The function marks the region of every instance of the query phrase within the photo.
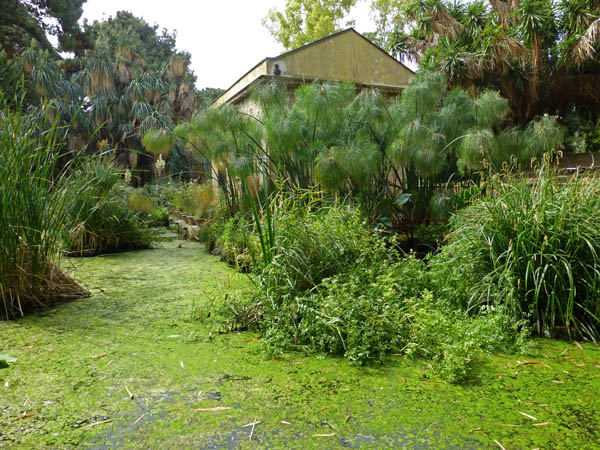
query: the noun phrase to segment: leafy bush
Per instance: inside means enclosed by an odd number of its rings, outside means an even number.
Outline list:
[[[138,213],[148,215],[152,211],[154,207],[154,203],[151,197],[144,191],[140,189],[133,189],[128,196],[127,200],[128,202],[128,206]]]
[[[294,349],[343,356],[359,364],[384,361],[389,353],[425,358],[432,362],[435,373],[452,382],[459,382],[469,375],[474,361],[491,351],[522,351],[527,348],[528,340],[527,327],[510,319],[503,309],[483,308],[475,318],[436,299],[427,288],[430,282],[424,262],[411,255],[395,263],[384,261],[357,265],[330,278],[325,278],[318,287],[303,294],[282,296],[278,303],[273,302],[273,296],[266,293],[264,284],[253,302],[241,302],[231,307],[238,320],[243,319],[244,323],[260,328],[264,334],[264,344],[268,352],[276,355],[287,349]]]
[[[392,265],[386,262],[359,263],[323,280],[316,289],[295,296],[287,295],[282,297],[278,303],[267,302],[264,325],[266,342],[271,352],[279,352],[292,344],[304,346],[307,350],[344,356],[356,362],[381,361],[388,352],[400,349],[408,333],[404,316],[402,299],[417,295],[425,286],[425,264],[411,256],[401,264]]]
[[[147,222],[149,226],[157,227],[162,226],[169,226],[169,214],[168,210],[164,207],[155,207],[148,213],[147,218]]]
[[[265,281],[268,292],[278,292],[280,296],[285,292],[300,293],[318,286],[324,278],[333,276],[357,265],[364,264],[384,258],[386,253],[384,243],[365,221],[359,210],[348,205],[336,203],[330,205],[322,204],[318,194],[309,191],[290,196],[283,195],[275,200],[273,245],[271,251],[273,255],[270,264],[262,268],[259,277]]]
[[[449,243],[432,262],[432,277],[436,286],[434,290],[445,298],[469,310],[478,311],[482,305],[503,306],[515,320],[529,320],[539,333],[550,335],[558,329],[572,337],[578,335],[598,340],[600,328],[600,298],[598,292],[600,285],[600,180],[593,178],[560,179],[543,168],[534,180],[497,178],[488,185],[488,195],[456,214],[452,220],[452,231]]]
[[[74,189],[68,175],[68,167],[62,166],[61,130],[49,121],[49,112],[46,106],[27,114],[9,109],[0,97],[0,317],[6,318],[21,315],[33,308],[49,306],[56,302],[88,295],[86,291],[55,265],[64,224],[67,220],[67,213],[71,208],[69,191]]]

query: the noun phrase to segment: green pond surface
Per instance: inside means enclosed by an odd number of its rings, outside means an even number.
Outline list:
[[[206,253],[199,244],[168,239],[154,249],[63,262],[65,266],[93,295],[16,321],[0,322],[0,353],[17,359],[0,370],[0,448],[47,449],[91,448],[98,449],[210,449],[267,448],[318,449],[352,448],[463,449],[600,449],[600,348],[590,343],[538,340],[535,355],[489,355],[476,365],[473,376],[462,385],[451,385],[433,376],[427,362],[393,356],[383,366],[357,367],[342,359],[290,353],[279,359],[265,359],[257,333],[219,333],[221,326],[214,310],[249,287],[249,280]]]

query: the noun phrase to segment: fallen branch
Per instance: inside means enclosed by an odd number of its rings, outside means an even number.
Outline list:
[[[254,423],[253,421],[251,432],[249,436],[249,440],[252,440],[253,435],[255,427],[257,424],[256,418],[255,416]]]
[[[261,421],[257,421],[250,423],[242,426],[242,428],[246,428],[252,426],[262,423]]]
[[[130,399],[133,399],[134,397],[133,393],[126,387],[128,386],[124,386],[124,388],[127,392]]]
[[[533,416],[521,411],[518,411],[519,413],[528,418],[532,420],[537,421],[538,419]]]
[[[501,450],[506,450],[502,445],[501,443],[494,439],[494,441],[498,446]]]

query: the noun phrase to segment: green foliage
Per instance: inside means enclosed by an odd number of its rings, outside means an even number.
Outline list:
[[[211,253],[220,256],[222,260],[241,271],[245,271],[249,269],[250,259],[250,253],[253,246],[251,241],[252,237],[248,232],[249,228],[248,224],[244,218],[240,217],[235,217],[228,220],[209,231],[213,236],[210,243]]]
[[[169,203],[177,210],[189,215],[207,219],[213,218],[216,214],[218,210],[218,199],[214,191],[211,181],[201,184],[197,184],[193,182],[185,183],[178,185],[174,185],[170,197]]]
[[[494,180],[487,188],[488,195],[459,212],[452,218],[452,231],[448,245],[432,260],[432,270],[437,292],[449,301],[475,312],[483,305],[502,306],[515,320],[528,320],[540,334],[550,335],[558,331],[571,337],[582,336],[595,340],[599,338],[600,308],[598,293],[600,268],[598,234],[600,218],[598,201],[600,184],[596,178],[578,178],[565,182],[543,169],[533,183],[528,180]]]
[[[170,32],[164,28],[160,31],[158,23],[151,25],[127,11],[118,11],[115,16],[111,16],[102,22],[96,21],[86,26],[87,32],[91,34],[95,43],[107,46],[112,54],[118,54],[120,47],[126,47],[132,52],[141,56],[152,71],[160,70],[173,54],[177,53],[176,46],[176,32]],[[190,56],[184,53],[185,57],[189,60]]]
[[[18,60],[14,60],[9,58],[5,51],[1,50],[0,53],[0,90],[3,94],[4,102],[14,108],[20,104],[18,96],[22,95],[23,85],[20,81],[22,74],[22,67]]]
[[[58,37],[60,51],[80,51],[90,46],[89,35],[81,30],[78,21],[83,12],[83,4],[88,0],[66,0],[49,2],[40,0],[1,1],[0,6],[0,40],[3,50],[12,56],[28,46],[33,38],[44,50],[55,51],[52,44],[49,40],[47,34]]]
[[[497,171],[506,166],[529,166],[531,159],[562,147],[564,132],[554,116],[544,116],[522,128],[503,128],[509,111],[508,102],[495,91],[486,91],[474,99],[460,87],[447,91],[447,81],[442,73],[430,71],[419,71],[398,101],[389,102],[377,90],[363,90],[357,94],[354,86],[348,83],[318,82],[300,87],[295,93],[293,103],[288,102],[289,92],[278,81],[268,81],[258,86],[250,95],[260,108],[260,117],[252,117],[230,105],[205,111],[175,129],[175,134],[205,160],[212,160],[216,179],[229,215],[235,215],[240,211],[248,194],[265,174],[283,181],[282,191],[292,192],[296,189],[324,188],[327,196],[351,196],[373,224],[382,220],[390,226],[408,229],[415,223],[446,219],[456,204],[449,193],[456,183],[469,185],[490,171]],[[409,205],[398,205],[396,196],[410,193],[412,200]]]
[[[253,266],[253,276],[257,292],[254,298],[230,305],[234,328],[258,327],[264,335],[263,343],[269,353],[276,354],[292,349],[343,356],[359,364],[383,361],[392,352],[430,359],[439,375],[450,381],[459,382],[469,375],[472,362],[488,351],[515,351],[524,349],[527,342],[527,331],[523,324],[512,320],[502,307],[481,309],[474,318],[461,309],[426,290],[433,284],[425,263],[411,255],[397,261],[393,261],[394,253],[386,249],[385,241],[368,227],[357,210],[341,204],[323,205],[315,193],[304,193],[290,201],[280,199],[272,204],[277,223],[271,262]]]
[[[94,49],[63,63],[56,56],[35,46],[26,49],[13,61],[21,67],[31,102],[50,101],[61,125],[68,126],[66,135],[67,149],[77,155],[87,149],[101,153],[113,152],[120,165],[127,165],[146,181],[153,179],[153,161],[143,149],[166,157],[175,146],[172,130],[179,121],[190,119],[199,107],[194,86],[195,76],[189,68],[190,55],[176,50],[175,35],[163,30],[161,36],[157,26],[150,26],[144,20],[126,12],[118,12],[116,17],[86,26],[86,31],[94,40]],[[176,172],[190,172],[190,161],[181,157],[182,147],[178,146],[175,167]]]
[[[276,205],[273,214],[275,221],[271,263],[265,266],[259,276],[265,283],[265,288],[276,304],[289,294],[297,294],[318,286],[324,278],[330,277],[362,262],[366,264],[383,256],[384,250],[381,242],[370,228],[358,210],[343,204],[323,204],[319,194],[312,192],[307,192],[280,198]]]
[[[565,115],[572,111],[589,112],[597,119],[600,111],[600,97],[594,94],[596,85],[600,82],[598,51],[600,47],[600,5],[592,0],[564,1],[545,0],[472,2],[464,3],[449,0],[435,1],[409,0],[373,0],[372,5],[377,21],[377,37],[384,47],[398,58],[408,58],[418,62],[421,68],[431,68],[446,75],[451,86],[467,88],[477,91],[488,89],[497,90],[509,102],[512,113],[511,120],[523,124],[546,112]]]
[[[160,227],[169,225],[169,213],[167,209],[163,207],[154,207],[147,215],[147,222],[149,226],[154,227]]]
[[[209,108],[213,101],[216,100],[219,96],[225,92],[225,90],[218,88],[204,88],[198,92],[199,103],[202,109],[205,109]]]
[[[162,129],[152,129],[147,131],[142,138],[142,142],[145,148],[156,156],[164,154],[164,155],[168,155],[175,145],[175,136],[170,131]]]
[[[289,50],[296,48],[332,34],[340,30],[341,21],[358,0],[287,0],[283,13],[273,8],[263,20],[263,24],[267,27],[274,38]]]

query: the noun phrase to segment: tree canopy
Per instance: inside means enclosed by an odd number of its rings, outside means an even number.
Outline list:
[[[11,57],[29,46],[32,39],[36,41],[43,49],[54,52],[54,49],[46,34],[57,36],[59,43],[59,51],[69,51],[78,53],[90,45],[90,38],[80,27],[78,22],[83,12],[82,6],[88,0],[0,0],[0,50],[4,50]]]
[[[563,114],[575,106],[597,115],[600,111],[600,57],[600,3],[596,0],[497,0],[466,2],[439,0],[409,0],[405,1],[379,0],[374,3],[384,5],[389,9],[382,9],[382,26],[389,26],[389,17],[401,17],[392,32],[387,34],[386,46],[393,54],[418,60],[421,66],[444,70],[453,85],[496,89],[508,98],[516,120],[522,123],[543,112]]]
[[[287,49],[296,48],[334,33],[340,30],[342,26],[342,20],[359,0],[287,0],[283,13],[273,8],[263,20],[263,24],[267,27],[275,39]]]
[[[160,29],[158,24],[151,25],[127,11],[118,11],[114,17],[110,17],[104,21],[95,21],[90,25],[86,23],[85,28],[92,37],[96,45],[105,45],[113,55],[121,48],[125,47],[144,59],[144,63],[149,70],[160,70],[166,61],[175,53],[185,59],[188,64],[190,57],[189,53],[177,51],[176,46],[177,31],[170,32],[164,28]]]

